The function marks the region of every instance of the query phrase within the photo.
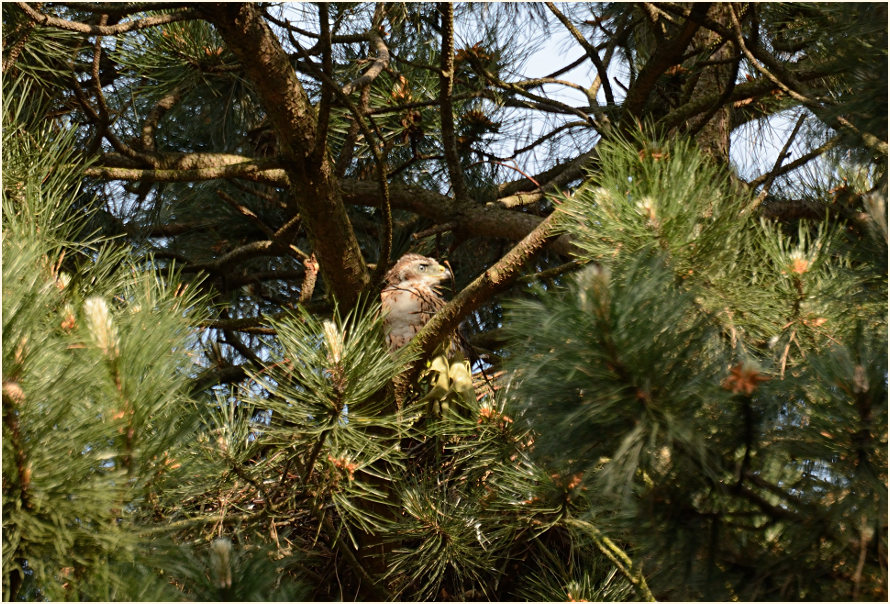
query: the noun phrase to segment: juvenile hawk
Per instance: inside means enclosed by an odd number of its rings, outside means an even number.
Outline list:
[[[439,291],[439,282],[452,277],[451,272],[433,259],[413,253],[409,253],[402,256],[385,276],[386,287],[380,292],[384,316],[384,332],[390,349],[395,350],[405,345],[429,320],[445,303]]]

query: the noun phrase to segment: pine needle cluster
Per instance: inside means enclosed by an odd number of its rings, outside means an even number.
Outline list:
[[[635,563],[643,568],[655,592],[671,599],[836,599],[879,596],[885,583],[887,491],[886,271],[881,262],[864,263],[837,227],[802,222],[794,231],[770,224],[748,213],[752,195],[731,185],[731,180],[684,141],[656,144],[642,135],[633,140],[603,143],[599,170],[587,185],[562,203],[563,228],[574,236],[589,264],[566,285],[514,304],[507,324],[518,347],[511,363],[517,383],[513,398],[540,432],[536,451],[547,464],[575,469],[593,494],[583,517],[608,536],[625,541]],[[886,254],[886,238],[866,237],[854,243],[876,257]]]

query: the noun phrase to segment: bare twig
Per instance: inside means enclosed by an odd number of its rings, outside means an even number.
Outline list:
[[[763,183],[763,188],[753,203],[750,209],[751,211],[761,204],[768,194],[770,188],[778,174],[784,160],[787,157],[790,147],[797,135],[807,116],[803,112],[799,117],[788,138],[780,151],[776,160],[772,168],[765,176]]]
[[[539,182],[535,178],[528,174],[516,165],[513,165],[501,159],[492,158],[484,161],[477,162],[471,165],[477,165],[483,163],[490,163],[509,168],[523,175],[536,186],[537,190],[540,190],[541,186]]]
[[[565,27],[582,47],[588,56],[594,64],[605,95],[606,101],[608,105],[615,105],[614,97],[608,80],[608,76],[606,67],[599,56],[597,49],[587,40],[569,20],[552,2],[547,2],[546,5],[550,10]],[[595,103],[595,97],[590,103]]]
[[[211,262],[190,264],[182,267],[182,271],[191,273],[203,271],[215,273],[220,273],[224,271],[227,265],[234,264],[247,259],[259,257],[276,255],[280,244],[270,240],[263,240],[249,243],[238,247],[223,255]]]
[[[553,78],[544,77],[540,78],[536,78],[514,82],[512,84],[524,89],[535,88],[548,84],[554,84],[576,89],[587,97],[588,90],[579,84],[564,80]]]
[[[605,113],[607,108],[594,106],[581,108],[571,106],[561,102],[534,94],[514,82],[505,82],[489,71],[481,68],[480,69],[490,83],[498,87],[517,94],[533,102],[521,101],[517,99],[503,99],[504,104],[512,106],[532,108],[553,113],[572,115],[580,117],[591,127],[597,127],[596,123],[591,119],[590,114]]]
[[[590,124],[586,121],[575,121],[563,124],[555,128],[548,133],[540,136],[524,147],[514,150],[510,156],[506,157],[501,157],[485,151],[481,152],[483,156],[492,161],[499,162],[506,162],[513,161],[519,156],[546,142],[561,132],[574,128],[588,128]],[[537,182],[536,179],[529,182]],[[515,181],[514,185],[519,181]]]
[[[330,83],[322,81],[321,98],[318,105],[317,134],[312,154],[314,158],[313,163],[317,165],[321,165],[321,159],[326,152],[331,104],[333,94]],[[328,2],[319,3],[320,44],[322,53],[322,69],[326,75],[333,77],[332,47],[330,38],[329,9]]]
[[[418,101],[396,105],[392,105],[370,109],[366,112],[368,116],[384,115],[394,113],[401,113],[410,109],[421,108],[435,106],[439,106],[439,101],[437,100]],[[484,93],[480,91],[475,91],[457,95],[452,95],[452,101],[461,100],[465,100],[483,97]]]

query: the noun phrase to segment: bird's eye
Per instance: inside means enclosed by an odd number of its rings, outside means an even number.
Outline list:
[[[418,265],[418,270],[421,272],[425,272],[429,265],[427,263],[423,263]]]

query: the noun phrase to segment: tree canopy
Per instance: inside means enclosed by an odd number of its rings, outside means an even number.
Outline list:
[[[19,3],[3,3],[3,599],[446,599],[475,600],[716,599],[885,599],[887,594],[887,6],[879,3]],[[397,355],[384,347],[378,298],[387,269],[409,250],[447,261],[454,275],[450,300]],[[466,361],[442,355],[442,342],[459,328],[473,352]],[[531,73],[529,58],[546,49],[549,73]]]

